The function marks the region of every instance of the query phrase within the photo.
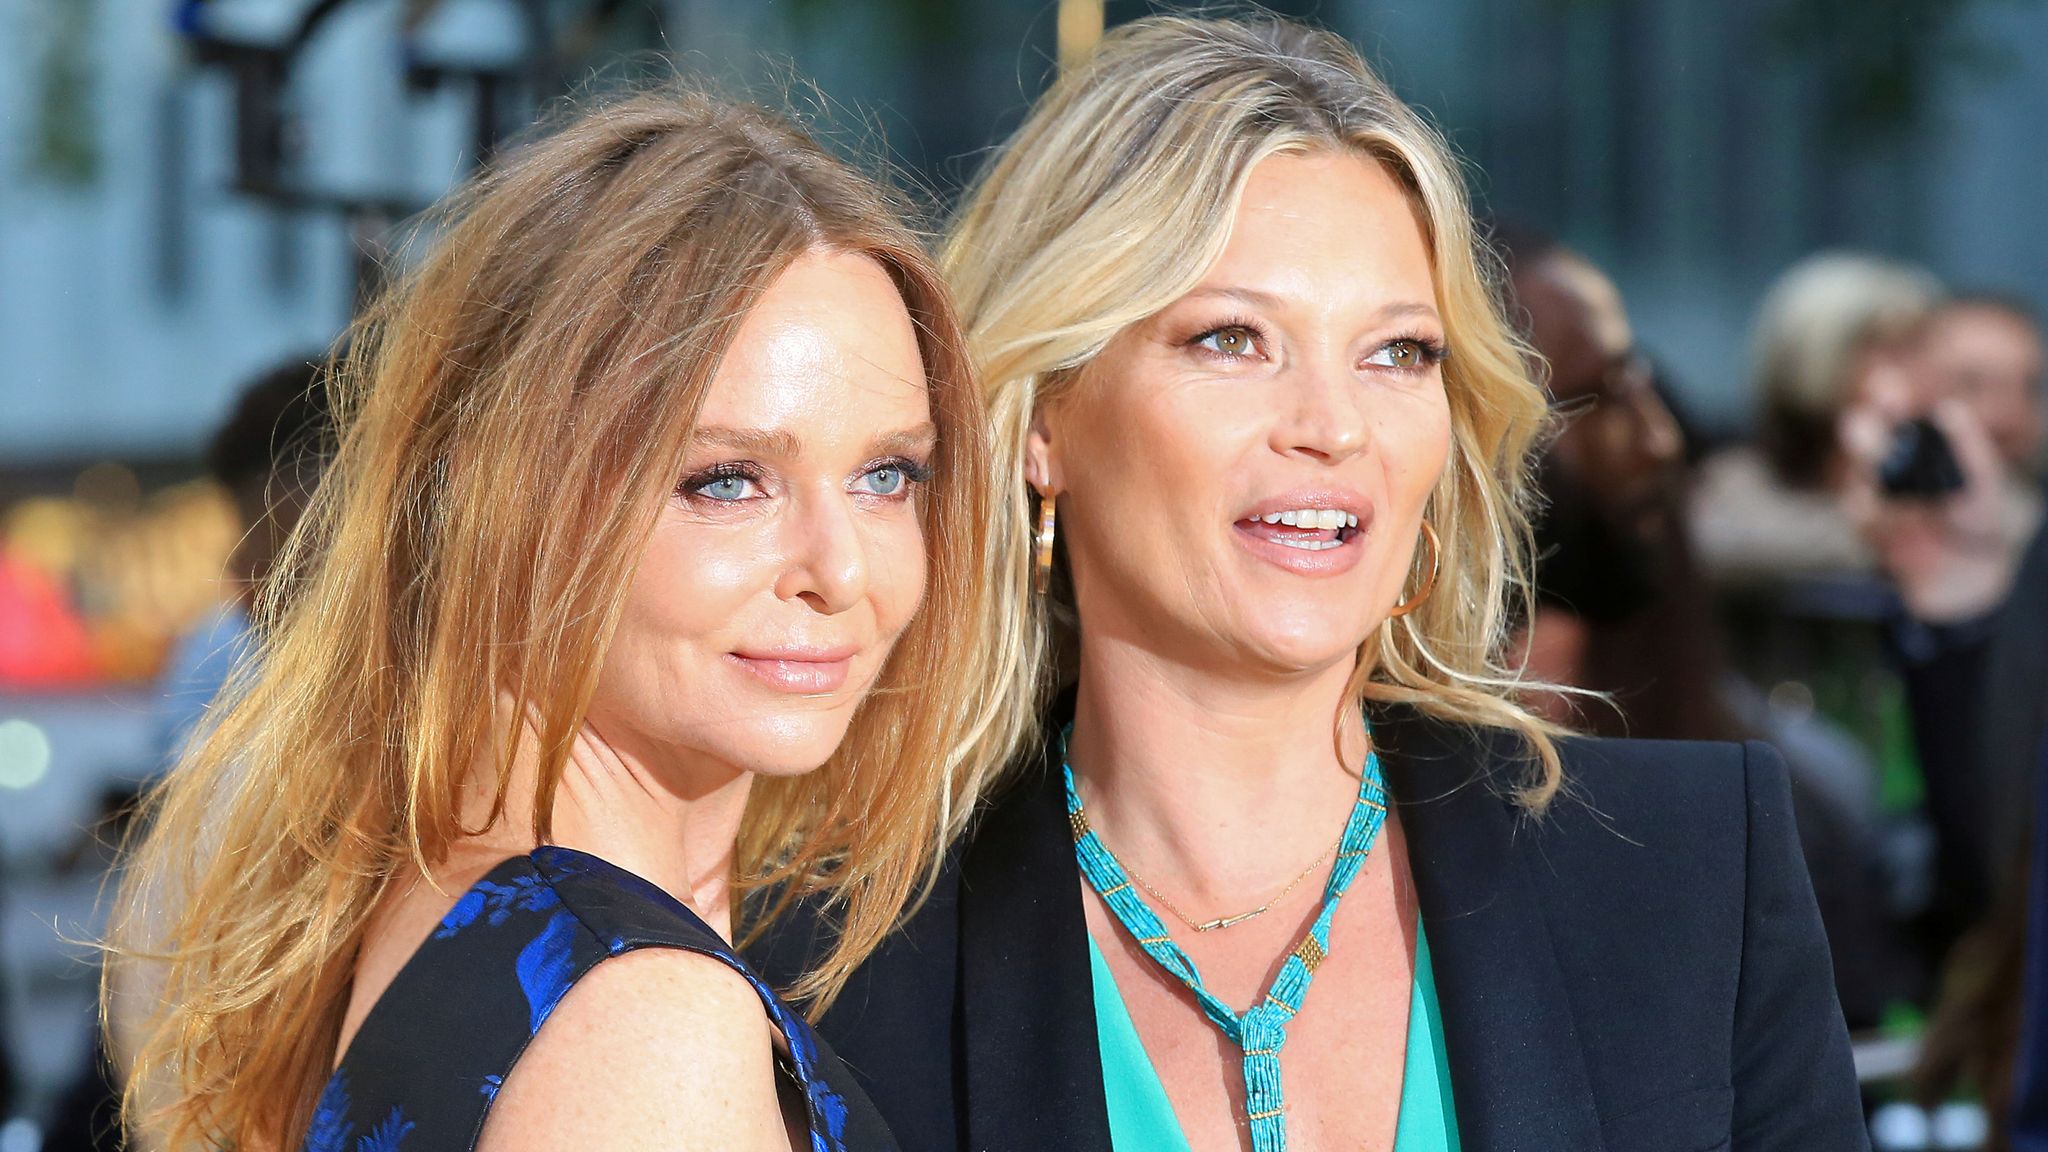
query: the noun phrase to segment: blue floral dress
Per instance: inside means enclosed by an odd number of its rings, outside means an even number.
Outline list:
[[[788,1042],[787,1071],[804,1093],[812,1152],[895,1152],[897,1144],[846,1068],[797,1014],[687,907],[650,882],[586,853],[550,846],[501,863],[462,897],[375,1003],[319,1098],[302,1152],[466,1152],[474,1148],[498,1088],[555,1006],[579,978],[607,958],[645,947],[678,948],[716,958],[748,980]],[[589,1145],[602,1146],[604,1134],[593,1132]]]

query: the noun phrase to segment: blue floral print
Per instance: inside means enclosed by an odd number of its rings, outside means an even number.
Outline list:
[[[350,1103],[344,1075],[339,1071],[330,1078],[316,1104],[314,1115],[302,1152],[402,1152],[403,1140],[417,1125],[405,1119],[401,1107],[394,1106],[384,1121],[369,1133],[355,1140],[352,1149],[349,1141],[355,1128],[349,1117]]]
[[[347,1141],[352,1128],[348,1120],[349,1100],[344,1076],[338,1071],[327,1082],[317,1102],[312,1122],[303,1146],[303,1152],[348,1152]]]
[[[811,1152],[849,1152],[848,1128],[859,1129],[858,1152],[874,1148],[872,1108],[856,1114],[823,1065],[838,1069],[807,1022],[781,1002],[721,938],[671,895],[636,875],[574,850],[545,847],[503,863],[461,896],[380,998],[317,1100],[301,1152],[468,1152],[514,1063],[577,979],[602,960],[643,947],[683,948],[721,961],[746,978],[787,1040],[792,1066],[806,1096]]]
[[[536,1033],[577,976],[571,951],[578,923],[573,914],[563,908],[555,912],[538,935],[520,951],[516,964],[517,979],[529,1005],[529,1030]]]
[[[445,916],[434,934],[434,939],[447,939],[482,917],[489,926],[500,926],[516,911],[539,912],[559,907],[559,894],[540,874],[529,872],[513,876],[509,884],[495,883],[486,878],[464,894]]]

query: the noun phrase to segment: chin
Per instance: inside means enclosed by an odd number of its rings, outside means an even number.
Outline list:
[[[1350,664],[1367,637],[1355,628],[1330,627],[1327,621],[1319,626],[1276,630],[1267,629],[1243,638],[1239,647],[1258,655],[1262,662],[1288,672],[1318,671],[1336,664]]]
[[[1247,591],[1238,603],[1252,607],[1235,612],[1236,648],[1256,654],[1278,667],[1294,670],[1318,668],[1333,662],[1350,659],[1370,633],[1366,607],[1371,593],[1362,591],[1356,597],[1334,587],[1316,590],[1318,594],[1274,595]]]
[[[836,710],[829,712],[810,712],[756,716],[732,733],[727,747],[714,753],[732,765],[762,776],[789,777],[804,775],[821,767],[838,749],[847,732],[852,712]]]

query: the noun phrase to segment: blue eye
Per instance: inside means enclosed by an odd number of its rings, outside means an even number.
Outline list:
[[[756,494],[754,482],[745,476],[729,474],[711,477],[692,486],[691,492],[717,502],[734,502],[750,498]]]
[[[907,483],[907,478],[902,468],[892,465],[872,469],[863,476],[865,490],[871,494],[883,496],[896,495]]]
[[[929,465],[910,458],[897,457],[871,464],[856,481],[856,494],[894,500],[903,500],[910,498],[912,486],[928,481],[932,474]]]

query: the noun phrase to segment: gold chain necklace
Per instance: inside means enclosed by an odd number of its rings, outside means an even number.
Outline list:
[[[1329,858],[1335,848],[1334,844],[1317,857],[1310,865],[1263,905],[1244,913],[1198,922],[1186,914],[1165,895],[1150,885],[1126,863],[1122,864],[1124,873],[1143,890],[1157,900],[1174,915],[1195,932],[1204,933],[1225,929],[1258,917],[1283,900]]]

